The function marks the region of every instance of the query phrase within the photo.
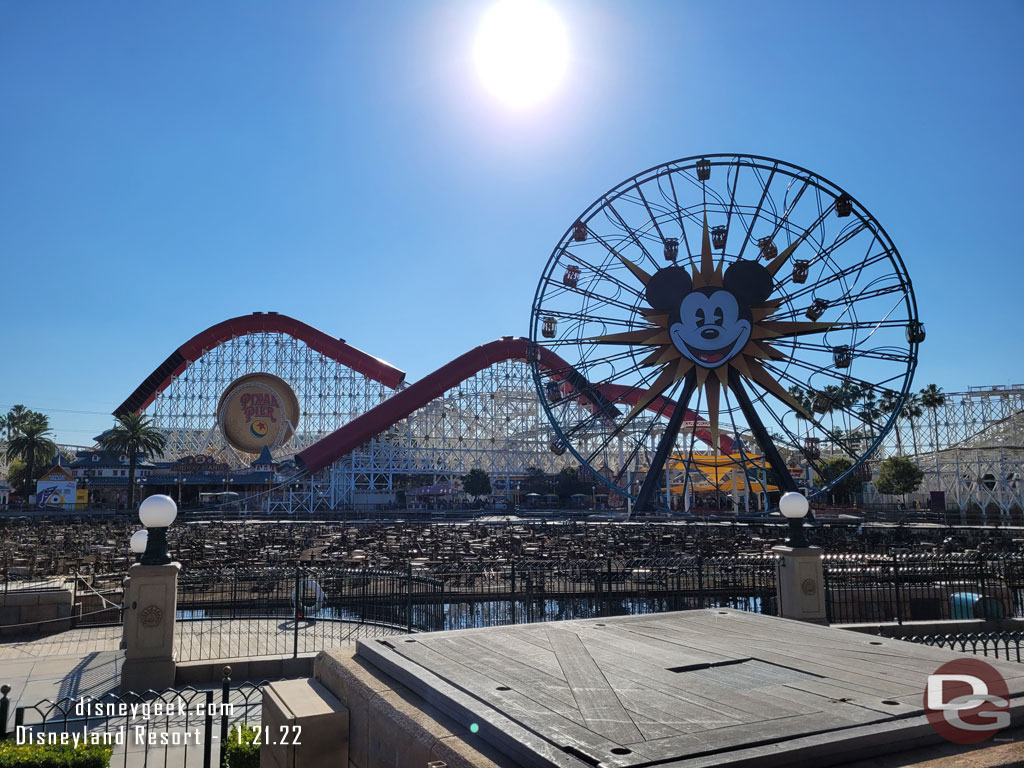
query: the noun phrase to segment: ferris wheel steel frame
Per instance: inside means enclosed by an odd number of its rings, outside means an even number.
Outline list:
[[[848,344],[811,345],[798,340],[806,331],[790,331],[787,339],[766,340],[822,359],[842,348],[851,360],[873,358],[876,363],[894,362],[893,370],[868,381],[855,379],[848,374],[833,377],[845,387],[883,391],[897,410],[910,390],[923,332],[911,283],[901,256],[882,226],[846,190],[805,168],[764,156],[708,153],[654,166],[616,185],[585,209],[567,229],[554,248],[538,284],[531,313],[531,340],[566,356],[588,378],[602,384],[622,378],[625,384],[671,396],[690,389],[681,373],[665,386],[666,364],[659,379],[640,372],[663,349],[655,364],[662,364],[674,351],[663,335],[649,342],[638,338],[648,331],[651,339],[660,336],[645,303],[644,286],[667,270],[656,254],[663,248],[666,261],[694,266],[693,285],[721,285],[721,272],[727,265],[764,258],[773,278],[795,249],[807,244],[814,256],[793,261],[793,273],[772,281],[771,295],[783,290],[773,311],[760,315],[778,326],[792,322],[801,312],[814,322],[829,308],[846,307],[826,332],[851,331]],[[821,494],[860,468],[895,426],[891,413],[862,419],[852,409],[856,402],[848,403],[846,421],[860,421],[860,431],[870,439],[866,451],[853,448],[860,437],[843,446],[852,466],[821,487],[808,489],[812,496]],[[811,377],[825,375],[829,363],[806,364],[796,354],[758,355],[774,384],[806,388]],[[535,366],[535,386],[540,400],[559,437],[584,466],[589,464],[585,448],[572,441],[582,425],[569,426],[545,398],[546,372]],[[801,444],[799,423],[791,427],[771,409],[773,391],[757,377],[761,391],[753,391],[750,401],[785,431],[789,450],[802,453],[804,461],[817,465],[817,458]],[[645,438],[634,439],[629,462],[646,453],[651,487],[658,481],[668,452],[681,447],[674,443],[648,453]],[[734,435],[759,431],[759,413],[727,403]],[[856,335],[863,328],[868,339],[882,329],[887,342],[897,329],[905,332],[906,341],[868,349]],[[817,206],[811,225],[794,224],[791,216],[808,190]],[[869,236],[864,257],[837,262],[837,256],[865,230]],[[702,199],[682,206],[674,179],[700,190]],[[747,172],[743,190],[760,188],[756,205],[739,202],[736,193],[740,177]],[[814,316],[818,287],[842,287],[839,298],[821,299],[825,307]],[[725,168],[725,196],[712,189],[709,202],[708,178]],[[616,414],[604,414],[613,427],[605,433],[631,436]],[[727,254],[727,241],[736,221],[741,225],[742,242]],[[830,217],[851,220],[828,240],[826,226]],[[888,312],[866,303],[899,292]],[[640,360],[636,344],[661,344],[651,357]],[[855,315],[858,302],[880,314],[863,322]],[[597,344],[616,344],[628,350],[600,357]],[[568,309],[557,303],[565,294],[575,294],[582,306]],[[812,416],[808,419],[836,442],[834,416],[831,430]],[[788,483],[792,476],[775,460],[776,480]],[[631,490],[605,478],[611,490],[632,497]],[[774,438],[757,439],[763,453],[771,454]],[[707,398],[716,421],[720,401],[717,383],[714,402]],[[789,179],[783,190],[771,191],[775,178]],[[748,421],[743,429],[735,429],[737,411]],[[759,221],[768,223],[769,232],[754,233]],[[605,378],[588,373],[600,367],[611,374]],[[650,497],[650,486],[635,495],[643,501]],[[585,247],[598,250],[596,256],[580,255]],[[650,435],[651,425],[639,425],[641,435]],[[817,277],[808,284],[808,271],[817,267]],[[673,418],[665,429],[669,433],[680,424]],[[697,244],[703,214],[703,245]],[[759,252],[742,259],[747,248]],[[709,233],[709,216],[717,222]],[[798,280],[797,263],[805,273]],[[904,311],[889,318],[900,305]]]

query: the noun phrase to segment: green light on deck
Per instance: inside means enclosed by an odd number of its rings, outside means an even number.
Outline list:
[[[479,725],[475,722],[470,725],[470,729],[471,733],[477,733],[479,730]]]

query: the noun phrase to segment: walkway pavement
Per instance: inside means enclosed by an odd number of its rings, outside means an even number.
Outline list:
[[[121,634],[121,627],[104,627],[73,630],[55,635],[0,643],[0,684],[10,685],[11,715],[12,723],[15,703],[35,703],[44,699],[55,700],[60,698],[102,694],[118,686],[123,652],[118,650]]]
[[[56,656],[36,655],[48,648],[95,647],[120,643],[120,628],[116,628],[116,639],[96,629],[69,632],[90,637],[38,640],[0,645],[0,651],[7,657],[0,661],[0,681],[12,686],[8,732],[14,731],[16,705],[28,706],[24,720],[26,725],[36,725],[45,719],[57,721],[44,731],[74,734],[121,733],[121,741],[115,743],[111,764],[117,768],[143,768],[157,761],[167,768],[202,768],[204,764],[204,745],[209,742],[211,749],[211,765],[218,765],[221,745],[220,715],[215,711],[211,729],[205,728],[205,691],[213,691],[214,707],[220,706],[222,686],[215,682],[193,686],[196,690],[160,695],[163,701],[183,707],[184,714],[158,716],[148,719],[142,715],[103,720],[94,718],[87,724],[75,715],[74,704],[87,695],[96,698],[118,689],[123,650],[94,650],[79,654]],[[229,725],[241,724],[260,725],[263,698],[256,687],[233,681],[229,700],[233,708],[227,712]],[[61,709],[50,706],[61,699],[71,699]],[[159,744],[164,736],[171,740],[171,745]],[[64,726],[65,713],[73,721]]]
[[[100,695],[118,689],[123,652],[119,650],[122,631],[120,626],[79,628],[48,636],[0,641],[0,684],[10,685],[10,720],[12,724],[16,705],[33,705],[40,701]],[[231,660],[289,655],[296,651],[303,657],[327,648],[336,648],[353,643],[358,638],[395,634],[399,631],[386,626],[330,621],[300,622],[298,627],[290,620],[256,620],[178,621],[176,628],[176,656],[180,662],[218,660]]]
[[[11,685],[7,731],[13,731],[17,706],[34,707],[25,712],[25,724],[30,725],[55,717],[62,721],[63,715],[49,705],[63,699],[98,698],[107,693],[117,692],[124,652],[118,649],[121,638],[121,627],[78,629],[45,637],[0,642],[0,684]],[[205,701],[205,694],[185,692],[184,699],[173,693],[162,697],[169,702],[185,701],[185,716],[163,717],[147,721],[141,717],[113,719],[103,724],[94,719],[87,730],[114,733],[124,728],[124,742],[116,746],[111,764],[120,768],[143,768],[157,760],[169,768],[203,768],[203,743],[209,740],[212,746],[212,765],[218,764],[220,745],[220,717],[215,715],[213,731],[207,734],[204,724],[205,719],[197,710]],[[234,709],[228,713],[229,723],[259,724],[261,719],[261,696],[254,688],[232,680],[231,699]],[[147,728],[146,735],[159,738],[165,733],[182,739],[199,727],[200,735],[186,746],[164,746],[140,741],[139,725]],[[214,700],[219,706],[221,686],[218,681],[192,686],[200,692],[214,691]],[[192,628],[199,632],[202,623],[185,623],[181,627],[186,637],[190,637]],[[85,726],[68,724],[67,733],[83,733]]]

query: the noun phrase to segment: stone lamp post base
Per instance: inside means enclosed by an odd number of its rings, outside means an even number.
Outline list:
[[[779,616],[786,618],[822,624],[827,624],[822,558],[823,550],[818,547],[805,547],[775,546],[772,550],[778,558],[776,566],[776,576]]]
[[[125,659],[121,674],[121,691],[144,691],[150,689],[158,690],[173,686],[176,668],[173,655],[178,575],[181,567],[178,562],[165,565],[148,565],[136,564],[130,567],[124,607],[124,635]]]

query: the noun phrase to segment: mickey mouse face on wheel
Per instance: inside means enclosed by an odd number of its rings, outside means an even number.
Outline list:
[[[752,261],[737,261],[725,271],[721,286],[693,288],[691,276],[685,268],[677,266],[661,269],[653,275],[646,288],[646,298],[651,307],[669,312],[668,327],[672,343],[683,356],[700,366],[711,369],[726,363],[740,353],[750,338],[752,327],[751,307],[762,303],[770,296],[773,286],[771,274],[764,266]]]

